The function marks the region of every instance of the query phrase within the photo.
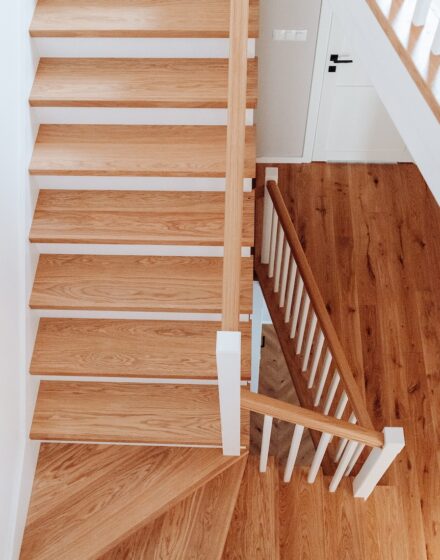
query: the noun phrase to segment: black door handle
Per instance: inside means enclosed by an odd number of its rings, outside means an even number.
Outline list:
[[[348,59],[346,60],[340,60],[338,54],[333,54],[330,56],[330,60],[332,63],[339,64],[346,64],[353,63],[353,60]]]

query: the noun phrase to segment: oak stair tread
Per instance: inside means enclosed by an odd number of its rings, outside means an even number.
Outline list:
[[[213,321],[163,321],[91,319],[41,318],[39,324],[30,367],[30,373],[38,375],[143,378],[196,379],[216,380],[218,378],[215,353],[217,332],[221,330],[221,324]],[[250,379],[251,330],[250,322],[241,322],[240,327],[242,335],[242,362],[241,373],[243,381]]]
[[[227,560],[260,559],[269,560],[279,560],[279,515],[278,467],[274,457],[269,457],[266,473],[259,473],[259,456],[251,455],[248,460],[226,542],[222,559]],[[289,558],[297,557],[293,555]]]
[[[110,551],[141,528],[157,519],[229,468],[241,463],[244,457],[226,457],[217,449],[201,449],[98,445],[42,444],[39,457],[21,552],[20,560],[74,560],[89,558],[97,558]]]
[[[30,308],[37,309],[91,310],[208,313],[220,313],[222,308],[222,277],[223,259],[219,257],[184,257],[113,255],[60,255],[42,254],[39,258],[30,300]],[[251,257],[242,257],[241,291],[241,313],[252,313],[252,284],[253,266]]]
[[[228,97],[228,59],[177,59],[57,58],[41,58],[39,64],[30,97],[30,105],[36,107],[117,107],[140,108],[226,108]],[[257,99],[257,61],[251,58],[248,62],[247,100],[247,108],[255,108]]]
[[[229,0],[155,0],[132,0],[128,3],[123,0],[76,0],[72,3],[68,0],[39,0],[30,27],[30,34],[34,37],[135,37],[224,38],[229,36]],[[249,37],[258,37],[258,0],[250,0]]]
[[[29,169],[31,175],[104,176],[202,177],[224,177],[226,172],[226,126],[195,125],[48,125],[42,124],[39,128]],[[256,171],[255,127],[249,126],[246,130],[245,165],[244,174],[245,178],[255,178]]]
[[[160,445],[221,446],[221,429],[217,386],[176,384],[49,381],[41,381],[38,394],[30,434],[31,439],[42,441],[69,441],[103,443],[122,443]],[[241,444],[247,445],[249,430],[249,415],[242,413]]]
[[[240,460],[177,505],[161,517],[141,529],[109,552],[100,557],[99,560],[120,560],[124,558],[151,560],[197,560],[202,559],[219,560],[222,556],[224,546],[246,463],[246,456]]]
[[[39,193],[30,233],[30,242],[41,243],[133,244],[219,246],[224,245],[224,192],[185,192],[137,191],[43,190]],[[245,192],[244,196],[242,245],[253,246],[254,198],[253,192]]]

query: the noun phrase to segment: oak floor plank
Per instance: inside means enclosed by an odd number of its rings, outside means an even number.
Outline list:
[[[388,521],[408,534],[407,544],[410,558],[435,560],[440,554],[440,522],[438,505],[440,466],[438,453],[440,426],[440,378],[438,374],[440,329],[440,290],[438,280],[440,273],[440,212],[437,204],[416,167],[411,164],[388,165],[372,164],[316,164],[309,165],[281,165],[279,184],[334,323],[350,360],[360,362],[360,382],[363,386],[367,406],[376,428],[381,429],[385,426],[403,426],[406,437],[406,446],[381,483],[399,488],[402,517]],[[341,313],[343,298],[358,304]],[[351,328],[356,349],[361,339],[361,351],[352,352],[349,334]],[[347,257],[343,269],[336,264],[341,254]],[[258,178],[264,177],[264,166],[258,166]],[[261,178],[257,180],[256,198],[258,202]]]
[[[173,59],[59,58],[41,58],[30,96],[30,106],[37,107],[129,107],[174,108],[227,108],[228,59]],[[257,99],[257,59],[250,59],[248,63],[247,108],[255,108]]]
[[[37,493],[32,498],[21,551],[21,560],[72,560],[97,558],[112,549],[130,535],[161,516],[169,509],[186,498],[241,459],[236,457],[224,457],[218,449],[196,449],[141,447],[132,448],[115,446],[44,444],[37,468],[35,484],[43,488],[46,480],[51,487],[50,504],[40,510]],[[51,447],[49,473],[45,472],[46,445]],[[105,468],[101,473],[100,466],[104,458]],[[60,455],[57,461],[56,455],[59,450]]]
[[[255,560],[279,560],[279,533],[278,510],[279,495],[278,486],[278,469],[273,456],[269,458],[267,473],[259,474],[259,457],[254,455],[249,457],[236,505],[233,518],[227,539],[223,555],[223,560],[241,560],[245,558],[251,558]]]
[[[30,175],[108,176],[224,177],[226,170],[226,126],[156,125],[48,125],[42,124],[39,128],[29,169]],[[255,142],[255,127],[248,126],[246,130],[245,163],[244,175],[248,178],[254,178],[256,153]]]
[[[73,3],[66,0],[39,0],[31,23],[30,34],[34,37],[153,37],[220,38],[229,36],[229,0],[204,0],[202,4],[195,0],[131,0],[128,4],[122,0],[77,0]],[[258,36],[258,0],[250,0],[249,37]]]
[[[49,381],[41,381],[30,433],[31,440],[125,443],[137,443],[179,445],[204,445],[221,446],[221,430],[217,387],[204,385],[116,383]],[[242,413],[242,444],[247,445],[249,430],[249,414]]]
[[[38,375],[54,375],[124,377],[179,378],[217,379],[217,370],[215,352],[217,331],[222,329],[218,322],[184,321],[154,321],[132,320],[41,318],[39,324],[30,367],[30,373]],[[242,336],[242,379],[250,379],[251,328],[249,322],[240,324]]]
[[[102,310],[198,312],[217,313],[222,311],[222,273],[223,259],[218,257],[111,256],[99,255],[58,255],[42,254],[39,259],[29,306],[33,309],[79,309]],[[241,295],[241,313],[250,313],[252,308],[252,258],[245,256],[242,260]]]
[[[30,241],[36,243],[65,243],[183,245],[222,246],[224,242],[224,192],[168,192],[68,190],[40,190],[30,232]],[[242,246],[253,246],[254,237],[253,218],[254,201],[253,192],[244,194]]]
[[[287,484],[281,484],[280,493],[280,560],[288,560],[295,558],[302,560],[324,560],[333,558],[326,548],[325,537],[324,512],[324,493],[322,472],[318,474],[316,481],[312,486],[307,481],[307,468],[298,468],[294,470],[291,482]]]

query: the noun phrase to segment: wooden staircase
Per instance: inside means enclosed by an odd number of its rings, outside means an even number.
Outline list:
[[[29,104],[39,123],[29,170],[36,188],[34,214],[29,236],[35,257],[35,273],[29,304],[38,322],[30,372],[40,383],[29,437],[42,444],[21,551],[21,559],[221,558],[247,456],[250,414],[244,411],[236,427],[241,455],[225,457],[216,355],[218,331],[234,330],[223,327],[225,262],[231,250],[226,246],[228,190],[235,188],[243,206],[233,215],[240,227],[232,233],[238,259],[235,278],[240,301],[235,313],[242,339],[237,389],[250,378],[250,363],[254,225],[254,195],[249,186],[255,175],[255,130],[251,117],[257,101],[257,60],[251,56],[241,79],[248,77],[243,106],[231,102],[231,64],[225,51],[230,33],[230,1],[160,0],[95,0],[89,1],[39,0],[29,32],[40,47],[56,44],[55,56],[40,56]],[[243,159],[231,181],[232,151],[226,111],[238,115],[236,132],[243,133]],[[248,38],[256,38],[258,28],[258,3],[250,1]],[[182,57],[180,50],[190,45],[198,57]],[[136,54],[127,58],[125,48]]]
[[[53,560],[87,558],[182,558],[182,551],[197,550],[199,541],[213,547],[214,557],[216,548],[222,551],[228,519],[232,513],[246,457],[225,457],[215,449],[176,449],[155,447],[42,444],[21,554],[21,558]],[[216,532],[220,520],[223,532]],[[207,534],[201,534],[202,526]]]

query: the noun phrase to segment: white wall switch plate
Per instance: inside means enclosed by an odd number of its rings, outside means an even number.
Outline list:
[[[303,42],[307,40],[307,30],[299,30],[291,29],[287,30],[275,29],[273,32],[273,40],[278,41],[290,41]]]

